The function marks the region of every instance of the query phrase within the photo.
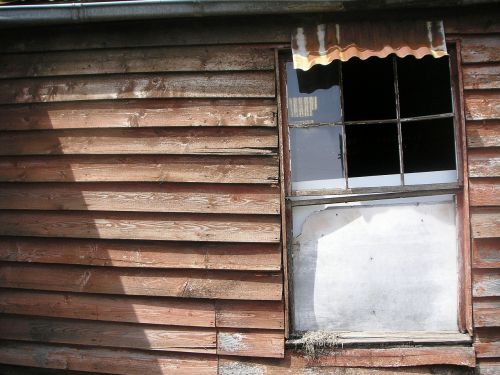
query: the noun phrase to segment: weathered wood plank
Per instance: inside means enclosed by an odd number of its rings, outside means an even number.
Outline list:
[[[216,326],[220,328],[250,328],[273,329],[284,329],[284,311],[282,302],[267,302],[253,301],[249,302],[231,301],[221,301],[215,302],[216,316]]]
[[[480,375],[498,375],[500,372],[500,361],[495,361],[487,360],[481,359],[483,360],[478,361],[477,374]]]
[[[474,367],[475,363],[474,349],[467,347],[437,347],[425,348],[401,348],[379,349],[339,349],[328,351],[316,358],[312,358],[299,351],[287,350],[284,359],[279,361],[275,360],[252,358],[253,359],[223,357],[219,358],[219,375],[231,375],[235,373],[260,373],[268,375],[298,374],[303,373],[318,375],[334,374],[343,375],[352,375],[413,374],[444,374],[448,375],[455,374],[461,374],[463,369],[447,369],[444,365],[452,365]],[[413,367],[417,366],[428,366],[431,365],[440,365],[440,368],[424,367]],[[462,374],[470,374],[470,372],[466,371]]]
[[[500,177],[500,149],[492,149],[494,150],[486,149],[470,149],[468,153],[468,157],[469,177]]]
[[[68,130],[12,132],[0,132],[0,155],[50,155],[73,154],[186,154],[257,155],[276,154],[278,144],[277,133],[274,129],[256,128],[203,127],[192,128],[158,129],[146,128],[124,129]]]
[[[487,65],[462,65],[464,89],[468,90],[477,89],[500,89],[500,64],[491,64]],[[500,47],[499,49],[499,55],[500,53]]]
[[[477,209],[472,212],[471,217],[471,226],[473,238],[491,238],[500,237],[500,209],[493,208],[491,209],[485,209],[481,210]]]
[[[229,17],[222,22],[216,18],[198,18],[191,20],[148,20],[148,22],[128,22],[115,25],[94,23],[85,25],[60,26],[55,34],[53,27],[37,27],[35,32],[30,28],[14,30],[2,30],[0,51],[5,52],[52,51],[131,47],[170,46],[184,46],[205,45],[263,43],[290,43],[291,30],[294,25],[287,17],[261,16],[257,19],[253,18]]]
[[[481,120],[500,119],[500,90],[495,91],[491,90],[490,91],[476,92],[470,91],[465,93],[465,111],[467,120]]]
[[[171,297],[249,300],[281,300],[282,294],[282,279],[280,273],[267,273],[224,271],[178,270],[165,270],[114,268],[88,267],[5,263],[0,269],[0,287],[40,290],[130,295],[160,296]]]
[[[86,321],[82,320],[33,317],[9,316],[0,316],[0,339],[31,341],[41,341],[47,343],[56,343],[80,345],[91,345],[103,347],[130,348],[139,349],[215,354],[216,349],[216,334],[214,328],[201,328],[173,327],[157,325]]]
[[[244,242],[261,242],[278,243],[280,238],[280,223],[279,216],[192,214],[172,214],[166,215],[158,213],[129,213],[34,211],[11,211],[5,210],[0,212],[0,235],[15,236],[62,237],[111,239],[189,241]]]
[[[470,204],[473,206],[500,206],[500,178],[473,178],[469,180],[469,184]]]
[[[274,70],[274,55],[272,49],[252,48],[240,46],[191,46],[168,48],[169,47],[131,49],[116,49],[62,52],[40,53],[31,53],[28,58],[23,54],[0,54],[0,78],[34,77],[68,75],[78,75],[155,72],[206,71]]]
[[[260,185],[236,185],[181,184],[123,183],[118,185],[111,183],[33,183],[29,184],[7,183],[0,183],[0,209],[66,210],[107,211],[175,212],[208,213],[263,214],[279,214],[280,210],[279,201],[279,190],[276,186]]]
[[[11,365],[4,365],[0,364],[0,373],[3,375],[102,375],[102,373],[92,372],[86,372],[74,371],[51,369],[45,369],[38,367],[15,366]]]
[[[466,14],[456,15],[450,15],[446,17],[444,22],[445,34],[477,34],[500,33],[500,22],[496,14],[497,8],[489,9],[490,11],[479,8],[477,13],[471,12],[472,8],[467,8]]]
[[[474,301],[473,305],[474,311],[474,323],[475,327],[500,327],[500,299],[487,300],[479,299]]]
[[[176,299],[161,297],[147,297],[88,295],[83,293],[63,293],[26,290],[0,289],[0,313],[80,319],[135,323],[171,325],[176,326],[207,327],[215,327],[215,310],[213,301],[195,301],[183,299]]]
[[[98,76],[69,76],[53,78],[18,79],[0,81],[0,104],[49,102],[93,100],[154,98],[273,98],[275,94],[275,85],[274,72],[260,71],[253,72],[221,72],[199,73],[171,73],[112,75]]]
[[[500,358],[500,328],[478,328],[475,333],[475,338],[474,347],[478,358]]]
[[[481,122],[467,122],[466,128],[467,134],[467,141],[468,147],[472,148],[481,147],[500,147],[500,121],[492,121],[488,122],[485,121]]]
[[[235,270],[278,271],[281,267],[281,253],[279,244],[212,243],[194,242],[126,241],[119,241],[98,239],[92,240],[82,239],[52,238],[0,237],[0,261],[67,264],[122,267],[157,268],[208,269]]]
[[[223,329],[217,332],[217,355],[240,356],[261,357],[284,358],[284,336],[283,331],[242,331]]]
[[[276,105],[273,100],[261,99],[205,100],[169,99],[124,100],[59,103],[39,103],[27,105],[0,106],[0,130],[70,129],[89,128],[127,128],[150,127],[205,126],[276,126]]]
[[[462,56],[462,63],[468,63],[496,62],[500,61],[500,43],[497,35],[492,35],[486,36],[480,35],[482,36],[466,36],[462,38],[461,46]]]
[[[473,274],[473,297],[500,297],[500,270],[480,270],[482,271],[476,270]]]
[[[500,238],[483,238],[481,239],[475,239],[472,241],[473,255],[473,264],[472,264],[474,268],[500,268]]]
[[[147,155],[125,156],[90,155],[84,157],[78,156],[65,155],[63,156],[41,156],[35,157],[25,156],[0,158],[0,181],[9,182],[129,182],[133,181],[219,183],[252,183],[269,184],[278,182],[278,159],[273,156],[194,156],[165,155],[159,156]]]
[[[6,364],[83,371],[96,371],[104,373],[131,375],[155,374],[208,375],[217,375],[217,357],[209,355],[173,353],[118,349],[75,347],[19,342],[11,342],[1,341],[0,362]]]

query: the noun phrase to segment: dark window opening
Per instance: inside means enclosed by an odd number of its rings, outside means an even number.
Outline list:
[[[394,84],[393,63],[391,58],[383,59],[373,57],[366,60],[361,60],[357,58],[352,58],[347,62],[342,64],[343,88],[345,121],[358,121],[373,120],[396,119],[396,114]]]
[[[397,59],[397,68],[400,104],[400,114],[402,118],[432,115],[443,113],[451,113],[452,109],[450,79],[449,64],[449,57],[435,58],[429,55],[420,59],[411,56],[403,59]]]
[[[396,124],[377,124],[373,125],[354,125],[346,126],[346,136],[348,169],[348,177],[355,177],[379,175],[396,174],[400,173],[399,162],[398,139],[398,132]]]
[[[456,167],[453,118],[441,119],[403,123],[402,128],[404,169],[406,173],[445,170],[454,170]]]

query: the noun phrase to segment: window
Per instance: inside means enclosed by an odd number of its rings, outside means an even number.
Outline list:
[[[374,57],[364,60],[353,58],[346,62],[336,61],[326,66],[316,65],[308,71],[294,70],[291,62],[285,62],[283,68],[286,72],[286,108],[284,122],[288,146],[285,157],[289,169],[287,187],[287,205],[291,212],[289,247],[291,318],[292,332],[296,334],[314,330],[368,332],[459,332],[459,256],[457,204],[459,189],[455,118],[448,57],[400,58],[392,55],[384,59]]]

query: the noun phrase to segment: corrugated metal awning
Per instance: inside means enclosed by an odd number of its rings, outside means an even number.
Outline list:
[[[308,70],[316,64],[326,65],[335,60],[346,61],[353,57],[357,57],[363,60],[374,56],[383,58],[393,53],[400,57],[411,55],[420,58],[427,55],[431,55],[437,58],[447,55],[443,23],[439,21],[371,22],[366,21],[341,24],[335,23],[321,24],[297,28],[292,36],[292,45],[294,69]]]

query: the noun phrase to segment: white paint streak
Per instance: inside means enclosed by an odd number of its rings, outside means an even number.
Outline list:
[[[236,352],[247,349],[249,347],[244,343],[245,335],[238,333],[233,333],[219,332],[218,337],[218,345],[221,350],[227,352],[231,353]]]

